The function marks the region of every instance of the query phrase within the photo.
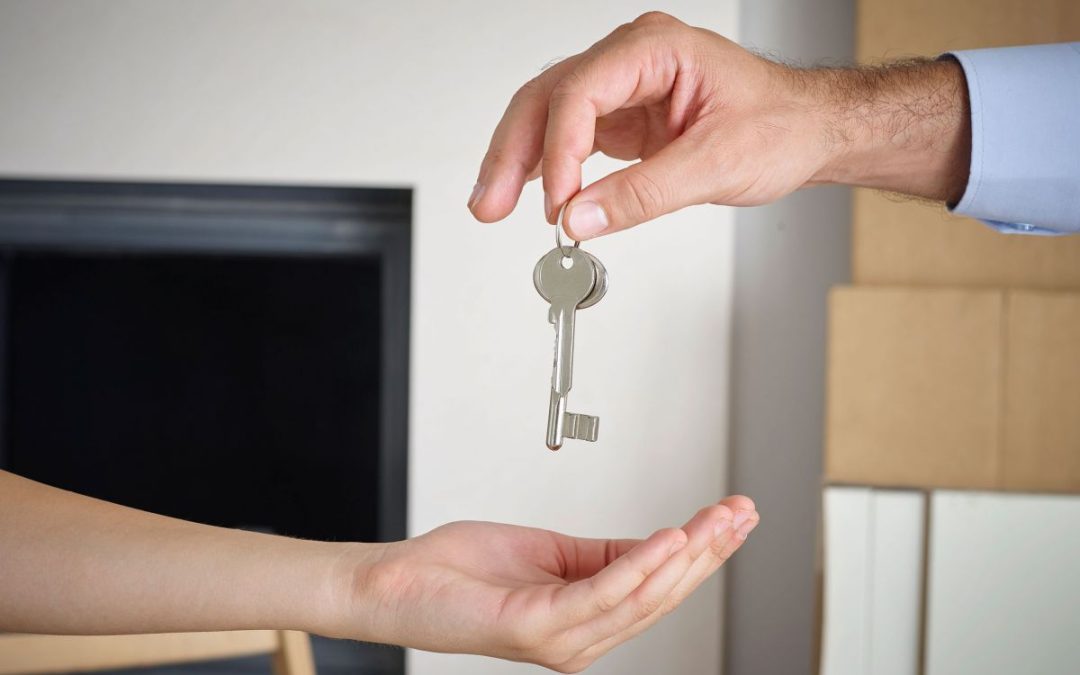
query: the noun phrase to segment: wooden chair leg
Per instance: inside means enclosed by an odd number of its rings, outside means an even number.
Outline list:
[[[316,675],[316,672],[309,635],[298,631],[278,631],[278,647],[273,656],[273,675]]]

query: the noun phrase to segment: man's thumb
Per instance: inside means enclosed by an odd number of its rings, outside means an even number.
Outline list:
[[[611,174],[585,188],[571,199],[566,208],[564,220],[568,234],[579,241],[626,229],[690,205],[708,201],[707,168],[701,160],[702,149],[694,147],[684,135],[648,159]]]

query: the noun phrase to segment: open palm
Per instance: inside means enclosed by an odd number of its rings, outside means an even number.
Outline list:
[[[380,589],[375,607],[366,607],[376,619],[375,633],[381,641],[434,651],[468,652],[536,663],[564,672],[577,672],[620,643],[641,632],[677,606],[737,549],[759,518],[751,501],[744,497],[732,497],[700,511],[681,528],[661,529],[645,540],[583,539],[538,529],[483,522],[456,522],[387,548],[380,561],[366,570],[356,586]]]

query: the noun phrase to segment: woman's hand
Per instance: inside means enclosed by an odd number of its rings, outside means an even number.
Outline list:
[[[745,497],[731,497],[700,511],[684,527],[660,530],[644,541],[582,539],[542,530],[491,523],[452,523],[410,540],[388,544],[317,542],[203,525],[147,513],[60,490],[0,470],[0,631],[66,634],[104,634],[257,629],[285,629],[448,652],[473,653],[536,663],[567,672],[579,670],[675,608],[737,549],[759,520],[753,503]]]
[[[681,528],[662,529],[643,541],[581,539],[543,530],[482,522],[459,522],[443,526],[424,535],[374,550],[367,546],[357,549],[346,577],[354,599],[342,627],[345,635],[439,652],[466,652],[535,663],[566,673],[582,670],[609,650],[640,633],[676,607],[736,551],[759,520],[753,502],[744,497],[732,497],[700,511]]]
[[[747,207],[770,202],[806,185],[833,182],[876,187],[934,199],[957,199],[966,185],[970,142],[966,86],[960,66],[952,61],[910,62],[877,69],[794,69],[757,56],[721,36],[654,11],[618,29],[587,50],[548,69],[517,91],[494,133],[468,206],[477,219],[488,223],[502,219],[513,210],[525,182],[542,174],[547,220],[553,224],[562,205],[566,204],[565,222],[572,237],[585,239],[627,228],[689,205],[709,202]],[[581,189],[581,163],[596,151],[620,159],[643,160]]]

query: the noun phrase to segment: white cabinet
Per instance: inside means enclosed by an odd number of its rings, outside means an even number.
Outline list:
[[[921,622],[921,599],[925,510],[925,495],[920,492],[847,487],[836,487],[825,490],[825,561],[824,614],[821,674],[828,675],[917,675]]]
[[[1053,675],[1080,672],[1080,497],[1040,495],[938,491],[931,498],[932,525],[929,542],[925,675],[984,675],[990,673]]]
[[[824,596],[820,674],[827,675],[1061,675],[1080,672],[1080,497],[959,491],[920,492],[854,487],[829,487],[824,494]]]

